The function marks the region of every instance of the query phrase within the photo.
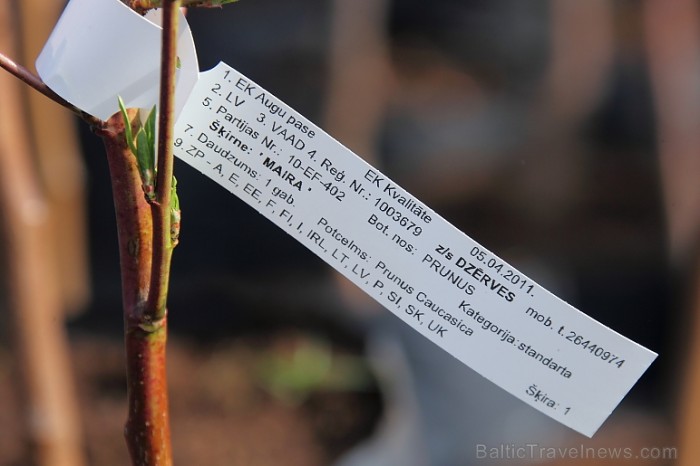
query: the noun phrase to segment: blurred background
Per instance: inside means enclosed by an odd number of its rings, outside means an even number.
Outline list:
[[[223,61],[250,77],[377,167],[470,236],[585,313],[661,355],[592,440],[583,437],[514,399],[415,333],[262,216],[183,163],[175,162],[184,223],[173,263],[170,303],[170,371],[173,442],[176,464],[237,465],[369,465],[464,466],[484,464],[697,464],[700,452],[694,441],[700,433],[700,363],[698,267],[700,212],[700,4],[690,0],[535,0],[292,0],[243,0],[222,9],[191,10],[188,14],[203,71]],[[117,241],[107,163],[100,140],[58,106],[22,86],[0,72],[0,260],[0,465],[122,465],[128,462],[122,434],[126,403]],[[31,67],[64,4],[59,1],[0,2],[0,50]],[[587,458],[506,455],[507,446],[603,448]],[[627,448],[631,456],[610,460],[613,448]],[[486,447],[501,449],[489,458],[479,454]]]

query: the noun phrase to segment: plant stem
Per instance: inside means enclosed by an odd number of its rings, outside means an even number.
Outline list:
[[[145,317],[148,313],[148,299],[151,280],[152,248],[154,233],[151,207],[144,197],[137,161],[126,144],[123,120],[119,114],[107,121],[106,129],[98,132],[105,144],[110,169],[118,232],[122,283],[122,295],[124,312],[128,394],[128,417],[125,429],[125,437],[134,466],[168,466],[172,464],[169,425],[167,384],[165,362],[165,351],[167,328],[165,315],[156,328]],[[129,109],[129,119],[133,120],[137,111]]]
[[[124,136],[124,121],[119,115],[114,117],[107,123],[117,131],[104,131],[102,135],[108,152],[118,224],[124,303],[129,411],[125,432],[126,439],[134,466],[170,466],[172,462],[169,421],[166,366],[167,319],[166,305],[173,244],[171,237],[171,194],[173,174],[173,149],[175,78],[177,55],[176,48],[180,0],[170,0],[164,3],[159,116],[158,166],[154,200],[148,204],[144,196],[136,158],[130,152]],[[133,121],[133,109],[128,120]]]
[[[170,266],[174,242],[171,236],[171,194],[173,175],[174,92],[177,55],[176,49],[180,0],[167,0],[164,5],[158,157],[158,165],[155,200],[150,203],[145,200],[137,161],[127,145],[123,118],[118,112],[106,122],[85,113],[55,94],[37,76],[0,53],[0,66],[38,91],[77,114],[92,125],[105,144],[110,169],[119,241],[124,318],[129,412],[125,428],[125,437],[134,466],[172,466],[166,370],[167,313],[166,308]],[[129,121],[135,121],[136,110],[129,110]]]
[[[182,0],[168,0],[164,4],[161,67],[161,77],[159,115],[156,187],[155,201],[151,203],[153,219],[153,256],[149,297],[144,317],[146,322],[158,326],[160,320],[165,318],[171,259],[174,245],[170,235],[171,219],[171,194],[173,174],[173,150],[175,79],[177,56],[177,36],[179,12]]]
[[[216,8],[228,3],[232,3],[239,0],[182,0],[182,7],[193,7]],[[127,0],[127,4],[133,9],[139,12],[143,13],[151,9],[160,8],[164,5],[162,0]]]
[[[109,123],[116,131],[107,131],[102,134],[108,152],[118,224],[123,288],[129,410],[125,434],[133,464],[137,466],[170,466],[172,462],[169,421],[166,366],[167,314],[166,308],[169,276],[173,245],[170,232],[171,196],[173,169],[173,149],[175,78],[177,55],[176,49],[180,0],[170,0],[164,4],[160,87],[158,159],[155,199],[149,204],[144,197],[137,161],[128,148],[124,135],[123,119],[114,116]]]
[[[79,116],[93,127],[98,128],[103,127],[104,123],[101,119],[95,117],[79,109],[59,96],[54,92],[37,76],[24,67],[16,63],[0,51],[0,67],[4,69],[36,90]]]

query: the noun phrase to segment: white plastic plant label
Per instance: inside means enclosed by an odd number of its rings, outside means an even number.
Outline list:
[[[417,331],[485,377],[537,409],[585,435],[592,436],[657,355],[600,324],[558,298],[457,229],[402,188],[260,86],[222,62],[201,76],[176,125],[175,154],[256,209],[356,284]]]
[[[161,24],[160,11],[153,11],[142,17],[118,0],[70,0],[36,62],[36,67],[40,77],[51,89],[66,100],[87,113],[105,120],[118,111],[117,96],[121,96],[127,106],[148,109],[157,104],[159,96]],[[178,36],[178,56],[180,60],[176,90],[176,115],[179,113],[197,80],[199,71],[196,52],[190,29],[185,18],[181,15]]]
[[[202,73],[190,94],[176,124],[175,155],[227,189],[286,231],[418,332],[485,377],[533,407],[581,433],[591,437],[657,356],[565,303],[456,228],[388,178],[260,86],[222,62],[212,70]],[[107,57],[96,47],[87,47],[83,55],[60,50],[81,47],[71,41],[61,44],[65,33],[53,34],[41,59],[43,70],[53,70],[59,85],[52,90],[81,108],[100,117],[117,110],[106,103],[133,88],[139,96],[157,87],[157,55],[152,55],[138,79],[115,72],[108,90],[93,89],[90,101],[100,104],[90,108],[66,95],[87,81],[101,78]],[[114,31],[131,30],[144,19],[131,13],[116,21],[105,6],[118,0],[72,0],[70,5],[81,3],[105,5],[60,23],[58,29],[87,27],[102,31],[101,22],[119,24]]]

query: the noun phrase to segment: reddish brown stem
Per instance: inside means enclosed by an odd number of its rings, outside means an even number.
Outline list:
[[[129,415],[125,430],[125,434],[133,466],[172,466],[166,367],[166,347],[167,331],[165,318],[161,326],[153,331],[147,331],[133,325],[128,328],[126,335],[126,355],[129,362],[127,372],[129,395]]]
[[[148,317],[155,323],[165,318],[173,244],[170,231],[171,221],[171,193],[173,173],[173,159],[175,80],[177,53],[176,49],[179,8],[181,0],[169,0],[164,3],[163,24],[159,115],[158,164],[156,184],[156,199],[151,204],[153,219],[153,256],[150,293],[148,304]]]
[[[0,67],[4,69],[36,90],[79,116],[92,126],[98,128],[103,126],[103,121],[79,109],[65,100],[54,92],[37,76],[24,67],[16,63],[0,51]]]
[[[122,116],[118,114],[104,122],[81,111],[51,91],[38,77],[0,53],[0,66],[48,97],[79,115],[96,129],[105,144],[111,176],[119,242],[127,359],[127,374],[129,411],[125,429],[126,440],[134,466],[172,466],[166,370],[166,349],[167,331],[165,305],[167,294],[172,246],[170,227],[170,200],[173,166],[172,142],[176,49],[177,15],[181,0],[167,0],[164,15],[163,51],[160,114],[160,139],[156,201],[150,204],[145,199],[136,159],[127,146]],[[136,110],[129,110],[130,121],[134,121]]]
[[[128,0],[128,5],[133,9],[141,13],[142,13],[155,8],[161,8],[163,4],[163,0]],[[225,3],[232,3],[237,0],[220,1],[212,0],[182,0],[182,7],[189,7],[220,8]]]
[[[155,311],[148,308],[153,246],[153,224],[151,207],[145,200],[136,159],[127,146],[124,134],[124,125],[121,116],[117,115],[108,120],[105,129],[99,132],[106,147],[111,175],[118,231],[123,293],[129,410],[124,434],[134,466],[167,466],[172,465],[169,425],[168,402],[165,356],[167,331],[165,317],[154,323],[151,318]],[[136,110],[129,110],[129,117],[134,118]]]

